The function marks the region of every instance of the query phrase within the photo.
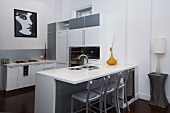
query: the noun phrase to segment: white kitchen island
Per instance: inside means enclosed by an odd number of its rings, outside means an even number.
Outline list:
[[[137,70],[137,65],[116,65],[112,66],[106,65],[98,65],[99,69],[90,70],[86,69],[76,70],[71,70],[67,68],[49,70],[45,71],[38,72],[37,75],[36,81],[35,96],[35,113],[69,113],[70,111],[70,107],[71,103],[70,102],[71,98],[71,94],[79,91],[85,89],[87,81],[98,78],[102,77],[116,73],[126,70],[133,69]],[[137,73],[135,70],[135,85],[134,89],[135,94],[135,98],[130,101],[130,103],[134,101],[136,97],[138,91],[137,90]]]

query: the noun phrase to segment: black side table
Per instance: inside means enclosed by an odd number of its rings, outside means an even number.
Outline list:
[[[150,104],[156,106],[163,107],[161,108],[166,108],[168,105],[169,104],[167,99],[166,96],[164,88],[166,79],[168,75],[169,74],[161,74],[152,73],[148,74],[148,75],[150,79],[150,87],[151,85],[150,90],[151,97],[150,100]]]

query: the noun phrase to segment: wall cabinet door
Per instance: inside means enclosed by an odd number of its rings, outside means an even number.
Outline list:
[[[73,29],[75,30],[70,30],[68,34],[68,46],[77,46],[84,45],[84,29]]]
[[[6,79],[6,88],[3,88],[7,91],[15,89],[19,88],[18,87],[18,79],[17,81],[18,77],[18,66],[11,66],[6,68],[8,69],[6,71],[8,72],[3,76],[7,76],[5,77]]]
[[[71,19],[69,22],[69,29],[74,29],[83,28],[84,27],[84,23],[85,19],[84,21],[85,18],[84,17],[80,17],[80,18]]]
[[[28,64],[28,73],[26,74],[24,74],[24,66],[19,66],[19,70],[18,79],[18,88],[26,87],[30,86],[30,67]],[[27,70],[27,69],[26,68],[26,70]]]
[[[49,32],[47,35],[47,49],[48,47],[47,52],[47,59],[52,60],[56,60],[56,32]]]
[[[57,51],[56,49],[57,53],[56,51],[57,55],[56,53],[57,59],[56,57],[57,62],[62,63],[67,63],[68,53],[68,32],[57,32],[56,47]]]
[[[35,85],[36,78],[36,74],[38,71],[42,71],[42,64],[32,64],[34,65],[30,65],[30,73],[31,77],[30,75],[31,79],[30,77],[31,83],[30,81],[31,85]]]
[[[71,46],[99,46],[100,44],[99,40],[100,42],[99,36],[100,38],[100,27],[96,26],[98,27],[92,27],[83,29],[79,29],[71,30],[69,31],[68,40],[68,45]]]
[[[98,27],[89,27],[91,28],[86,28],[85,31],[85,45],[88,46],[99,46],[100,45],[100,41],[99,43],[100,39],[99,36],[100,38],[100,28]],[[103,38],[105,38],[104,36]]]

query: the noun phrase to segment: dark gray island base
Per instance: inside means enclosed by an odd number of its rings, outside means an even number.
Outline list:
[[[56,79],[56,102],[55,109],[55,113],[70,113],[71,103],[71,96],[72,94],[80,91],[85,90],[87,83],[88,82],[85,82],[77,84],[70,84],[65,82],[57,81]],[[75,101],[75,103],[74,103],[76,107],[75,109],[79,109],[80,108],[85,104]]]

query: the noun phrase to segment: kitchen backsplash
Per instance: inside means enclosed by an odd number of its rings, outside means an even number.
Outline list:
[[[44,54],[44,49],[25,49],[27,50],[23,49],[25,50],[0,50],[0,59],[3,58],[4,58],[8,57],[10,60],[10,62],[14,62],[18,60],[22,60],[26,61],[32,59],[30,60],[34,59],[37,60],[41,59],[40,56]],[[0,63],[1,65],[1,61]]]

